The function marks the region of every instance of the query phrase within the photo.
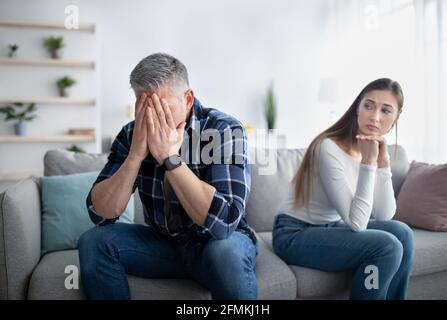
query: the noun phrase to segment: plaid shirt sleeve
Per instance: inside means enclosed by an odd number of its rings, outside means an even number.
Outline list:
[[[129,125],[123,127],[115,139],[113,143],[108,157],[108,161],[98,176],[95,182],[94,182],[86,199],[86,203],[88,211],[90,218],[94,224],[102,226],[108,224],[113,223],[119,218],[110,219],[106,219],[97,214],[91,199],[91,193],[94,186],[98,183],[109,178],[115,174],[127,158],[130,149],[129,136],[131,133],[129,130]],[[135,192],[137,185],[137,179],[133,186],[132,192]]]
[[[209,232],[214,239],[227,239],[237,227],[241,218],[245,215],[245,207],[249,196],[251,180],[250,172],[250,168],[248,164],[248,156],[247,139],[245,131],[242,126],[234,126],[226,128],[221,135],[221,141],[220,148],[221,150],[220,163],[210,165],[207,174],[207,183],[217,188],[209,209],[208,215],[203,226],[205,230]],[[242,133],[237,137],[231,137],[231,130],[238,130]],[[228,132],[231,138],[228,138]]]

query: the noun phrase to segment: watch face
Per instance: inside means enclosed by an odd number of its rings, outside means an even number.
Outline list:
[[[176,155],[172,155],[165,160],[164,164],[166,168],[168,171],[176,168],[181,165],[181,160],[180,156]]]
[[[174,155],[170,157],[169,156],[169,160],[173,165],[177,165],[181,163],[181,159],[178,155]]]

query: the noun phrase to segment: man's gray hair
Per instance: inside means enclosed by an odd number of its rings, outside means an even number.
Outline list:
[[[136,91],[147,91],[152,92],[159,88],[160,86],[167,85],[171,88],[176,89],[180,87],[183,89],[189,88],[189,83],[187,70],[184,64],[173,56],[163,53],[156,53],[148,56],[140,61],[132,71],[130,75],[130,83],[132,88]]]

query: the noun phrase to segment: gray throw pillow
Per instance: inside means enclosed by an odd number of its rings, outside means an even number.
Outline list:
[[[63,175],[87,172],[96,171],[101,171],[107,162],[108,154],[77,153],[63,149],[55,149],[46,152],[44,158],[44,176],[48,176]]]

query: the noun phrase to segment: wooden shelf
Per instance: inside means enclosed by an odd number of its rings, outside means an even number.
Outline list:
[[[0,142],[95,142],[95,136],[87,135],[77,135],[43,136],[5,136],[0,135]]]
[[[73,98],[51,97],[46,98],[38,97],[5,97],[0,99],[0,103],[13,103],[17,102],[28,103],[35,103],[39,105],[69,105],[90,106],[95,106],[95,99]]]
[[[35,176],[39,177],[43,175],[44,174],[38,173],[11,173],[9,174],[0,174],[0,181],[19,181],[27,178],[31,176]]]
[[[37,66],[42,66],[61,67],[82,68],[91,69],[95,69],[95,62],[93,61],[74,60],[68,59],[35,59],[13,58],[0,58],[0,64],[7,65],[14,65]]]
[[[9,20],[1,20],[0,25],[2,27],[10,27],[33,28],[57,29],[61,30],[68,31],[72,31],[95,33],[95,24],[79,24],[79,29],[67,29],[64,24],[65,23],[60,22],[40,21],[31,21]]]

